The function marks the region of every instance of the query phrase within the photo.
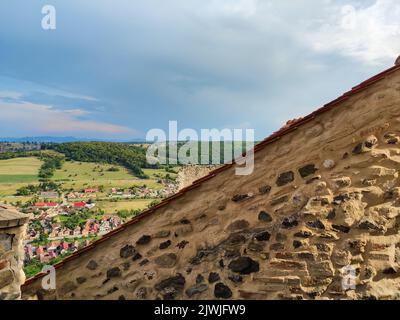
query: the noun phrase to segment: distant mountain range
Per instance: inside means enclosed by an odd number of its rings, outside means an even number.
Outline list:
[[[144,143],[146,140],[138,139],[133,139],[129,141],[116,140],[110,139],[91,139],[87,138],[65,137],[42,136],[41,136],[36,137],[0,137],[0,142],[11,142],[20,143],[24,142],[45,143],[55,143],[78,142],[98,141],[111,142],[121,142],[140,143]]]
[[[59,137],[43,136],[40,136],[36,137],[0,137],[0,142],[15,142],[19,143],[26,142],[49,143],[51,142],[56,143],[72,142],[83,141],[91,141],[89,140],[84,139],[80,139],[73,137]]]

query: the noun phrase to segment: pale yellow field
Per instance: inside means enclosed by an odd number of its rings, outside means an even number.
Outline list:
[[[10,196],[14,195],[17,189],[28,184],[38,184],[38,172],[42,163],[39,159],[32,157],[27,158],[18,158],[6,160],[0,160],[0,196]]]
[[[104,210],[107,213],[113,213],[117,212],[121,210],[131,210],[144,209],[154,200],[150,199],[134,199],[136,200],[128,201],[120,201],[116,202],[104,201],[100,201],[96,203],[97,207]]]
[[[15,204],[19,202],[22,204],[23,204],[31,200],[33,198],[30,196],[1,196],[0,194],[0,203],[7,204]]]
[[[131,174],[126,168],[120,166],[114,165],[79,162],[68,162],[70,161],[64,163],[62,169],[56,171],[52,180],[62,183],[62,188],[69,189],[71,188],[76,190],[88,187],[94,187],[103,186],[107,189],[114,187],[119,188],[128,188],[134,186],[146,185],[152,188],[158,189],[162,187],[154,178],[146,179],[139,179]],[[119,169],[119,171],[115,172],[106,171],[111,167],[115,167]]]
[[[18,158],[6,160],[0,160],[0,175],[37,175],[40,167],[42,163],[39,159],[32,157],[25,158]]]

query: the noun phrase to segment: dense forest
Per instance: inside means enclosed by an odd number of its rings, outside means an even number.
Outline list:
[[[171,164],[170,159],[176,159],[175,151],[170,151],[177,149],[179,155],[180,154],[185,153],[188,158],[190,155],[190,149],[197,154],[196,161],[199,161],[193,164],[220,164],[229,163],[246,151],[246,141],[234,141],[236,142],[228,141],[200,141],[186,142],[180,141],[177,143],[162,143],[158,144],[158,149],[155,153],[158,158],[159,154],[159,151],[164,149],[167,160],[163,159],[164,163]],[[177,164],[186,164],[180,160]]]
[[[162,164],[149,164],[146,160],[146,148],[142,146],[123,143],[103,142],[68,142],[66,143],[57,143],[41,144],[42,151],[28,151],[6,152],[0,153],[0,160],[21,157],[29,157],[34,156],[39,158],[44,162],[39,172],[39,176],[43,181],[51,178],[55,170],[61,168],[64,160],[71,160],[85,162],[101,163],[115,165],[120,165],[130,170],[132,174],[140,178],[147,178],[142,169],[143,168],[157,168],[167,165],[176,165],[176,162],[169,161],[170,158],[176,159],[176,153],[171,151],[172,144],[167,143],[166,152],[167,160],[163,159]],[[188,144],[180,141],[174,144],[177,148],[180,155],[183,149],[188,156],[190,152],[190,147],[196,147],[194,160],[196,165],[199,161],[203,164],[222,164],[230,161],[245,150],[245,142],[201,142],[195,141]],[[158,152],[166,147],[165,143],[160,145],[154,156],[158,157]],[[178,160],[178,165],[184,163]]]
[[[42,153],[40,157],[39,157],[43,162],[38,175],[42,180],[46,180],[51,178],[54,174],[54,173],[57,169],[61,169],[65,158],[63,154],[56,153],[52,153],[48,152],[50,153]]]
[[[39,151],[14,151],[16,152],[10,151],[6,151],[8,152],[0,152],[0,160],[7,160],[17,158],[28,157],[32,157],[36,156],[39,157],[41,156],[41,152]]]

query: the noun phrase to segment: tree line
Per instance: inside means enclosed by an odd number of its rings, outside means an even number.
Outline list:
[[[50,149],[58,152],[64,154],[67,160],[71,160],[85,162],[92,162],[116,165],[120,165],[128,169],[134,175],[140,178],[148,178],[143,172],[142,168],[159,168],[159,165],[151,165],[146,162],[146,149],[140,146],[134,146],[122,143],[100,142],[67,142],[69,143],[55,144],[49,144],[45,145],[45,149]]]

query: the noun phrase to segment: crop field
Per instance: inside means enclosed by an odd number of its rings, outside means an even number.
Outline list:
[[[144,209],[154,200],[150,199],[136,199],[134,200],[122,200],[117,202],[107,201],[100,201],[96,204],[98,208],[102,209],[107,213],[115,213],[121,210],[131,210]]]
[[[131,174],[127,169],[121,166],[104,164],[80,162],[76,161],[66,161],[60,170],[56,170],[52,180],[61,184],[61,188],[66,190],[70,189],[77,191],[86,188],[104,186],[104,193],[98,193],[98,198],[97,207],[108,213],[112,213],[121,210],[128,210],[145,209],[152,201],[152,199],[129,199],[115,201],[110,199],[106,199],[111,188],[117,188],[126,189],[135,186],[141,186],[145,185],[150,188],[159,189],[163,187],[158,181],[168,176],[173,178],[177,175],[172,172],[167,172],[163,169],[143,169],[144,173],[148,176],[148,179],[140,179]],[[37,174],[42,163],[39,159],[32,157],[30,158],[18,158],[0,161],[0,202],[17,205],[18,203],[22,204],[31,200],[33,196],[15,196],[16,190],[29,184],[38,184],[39,182]]]
[[[38,172],[42,162],[36,158],[30,157],[28,158],[18,158],[7,160],[0,160],[0,183],[24,183],[37,182],[38,178]]]
[[[74,190],[91,187],[96,187],[103,186],[105,189],[114,187],[119,188],[128,188],[134,186],[146,185],[153,188],[158,189],[162,187],[152,175],[149,179],[139,179],[131,174],[126,168],[117,165],[113,165],[68,161],[63,164],[62,169],[56,171],[52,179],[53,181],[61,183],[64,189],[74,189]]]
[[[17,189],[27,184],[31,184],[38,183],[38,172],[40,167],[42,163],[39,159],[32,157],[27,158],[18,158],[6,160],[0,160],[0,196],[9,196],[14,194]]]

